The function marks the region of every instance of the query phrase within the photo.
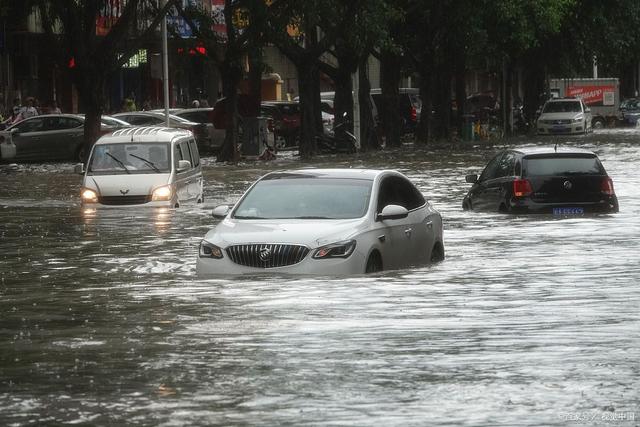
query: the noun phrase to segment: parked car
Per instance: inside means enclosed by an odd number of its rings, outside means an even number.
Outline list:
[[[220,206],[213,210],[213,215],[224,219],[215,228],[207,233],[200,245],[197,267],[197,275],[204,276],[268,272],[273,273],[332,275],[359,274],[423,264],[444,259],[444,249],[441,216],[405,176],[395,171],[355,169],[302,169],[274,172],[265,175],[253,184],[234,207]]]
[[[133,127],[119,130],[100,138],[93,147],[85,171],[84,164],[76,165],[76,172],[84,174],[80,196],[83,206],[130,206],[177,207],[186,202],[203,202],[203,181],[200,160],[196,142],[191,132],[183,129],[152,127]]]
[[[260,115],[271,118],[273,130],[277,146],[280,148],[298,146],[300,135],[300,104],[296,101],[266,101],[261,103],[261,110]]]
[[[621,102],[619,109],[620,112],[619,117],[623,124],[624,125],[636,126],[638,121],[640,118],[640,99],[635,98],[631,98],[625,100]]]
[[[419,118],[419,112],[421,109],[422,103],[419,94],[419,89],[415,88],[399,88],[399,98],[398,111],[402,120],[404,133],[410,133],[414,132],[417,126]],[[377,111],[383,111],[382,98],[382,89],[371,89],[371,96],[376,105]]]
[[[618,202],[612,181],[595,153],[584,149],[555,147],[551,148],[520,148],[501,151],[488,163],[479,178],[476,174],[466,176],[466,182],[473,184],[462,203],[463,209],[483,210],[514,213],[547,213],[556,215],[579,214],[594,212],[618,212]]]
[[[174,112],[173,114],[191,122],[199,123],[201,125],[206,129],[206,142],[200,145],[205,146],[207,151],[211,151],[216,152],[220,150],[225,138],[225,132],[224,128],[220,129],[216,128],[213,122],[213,107],[204,107],[202,108],[197,108],[181,109]]]
[[[194,135],[199,148],[201,151],[205,152],[209,150],[209,133],[208,135],[207,125],[191,121],[173,114],[169,114],[169,127],[173,127],[190,130]],[[118,118],[127,122],[134,126],[165,126],[165,113],[157,111],[137,111],[133,112],[125,112],[113,114],[113,117]]]
[[[549,134],[585,134],[592,131],[592,122],[591,111],[580,98],[554,98],[546,101],[536,122],[537,133],[540,135]]]
[[[84,115],[76,114],[49,114],[34,116],[23,120],[9,127],[4,131],[0,132],[0,142],[11,141],[15,147],[15,151],[12,156],[2,156],[3,161],[21,162],[52,161],[77,161],[83,159],[84,129]],[[115,122],[108,116],[102,116],[101,132],[106,133],[128,125],[124,122]]]

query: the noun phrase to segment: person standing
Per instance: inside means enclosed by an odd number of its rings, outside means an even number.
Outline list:
[[[51,106],[49,112],[51,114],[60,114],[62,113],[60,108],[59,108],[56,100],[52,100],[51,102]]]
[[[22,113],[22,119],[24,119],[38,115],[38,112],[34,105],[34,100],[32,97],[28,97],[26,101],[26,107]]]

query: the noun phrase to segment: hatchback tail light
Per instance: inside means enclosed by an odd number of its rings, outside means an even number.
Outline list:
[[[410,114],[410,118],[412,122],[416,122],[417,120],[417,111],[415,107],[413,106],[411,106]]]
[[[604,177],[604,178],[601,183],[601,192],[607,195],[615,195],[615,193],[612,179],[609,177]]]
[[[529,195],[532,193],[532,189],[531,185],[529,181],[525,179],[516,179],[513,183],[513,192],[515,197],[524,197]]]

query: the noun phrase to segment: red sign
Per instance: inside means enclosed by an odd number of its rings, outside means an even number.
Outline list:
[[[566,94],[567,97],[574,97],[581,98],[586,105],[595,106],[614,105],[615,85],[597,86],[592,85],[586,86],[580,85],[582,86],[568,86]]]

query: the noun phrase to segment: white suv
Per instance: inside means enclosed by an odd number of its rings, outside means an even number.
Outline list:
[[[547,101],[544,105],[541,113],[537,120],[536,126],[538,134],[583,134],[592,131],[592,117],[590,109],[584,103],[580,98],[555,98]]]

